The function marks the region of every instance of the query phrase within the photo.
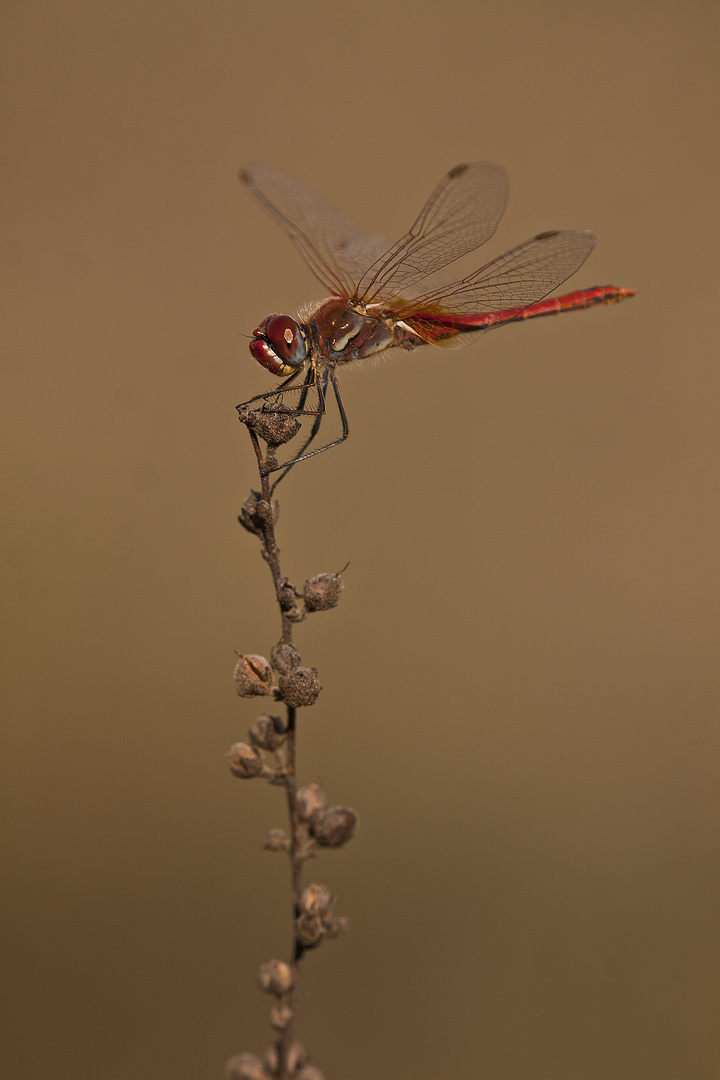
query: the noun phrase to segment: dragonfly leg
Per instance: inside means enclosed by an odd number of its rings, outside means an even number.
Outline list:
[[[349,427],[334,367],[329,367],[323,372],[322,379],[317,383],[318,401],[319,409],[310,434],[295,458],[278,466],[272,471],[283,470],[273,485],[271,491],[273,491],[291,468],[299,462],[321,453],[344,442],[349,437]],[[342,424],[342,433],[340,437],[322,446],[309,451],[307,449],[315,438],[319,430],[322,419],[326,412],[328,380],[331,384]]]
[[[282,470],[280,476],[276,479],[271,488],[271,494],[290,469],[299,461],[311,455],[305,452],[317,436],[323,418],[326,412],[326,393],[329,371],[326,369],[320,378],[316,378],[314,383],[306,382],[303,387],[301,397],[298,403],[298,414],[315,416],[311,431],[299,450],[298,454],[290,460],[276,466],[268,472]],[[309,391],[314,388],[317,392],[318,400],[318,409],[313,411],[304,409],[305,402]]]
[[[273,390],[257,395],[240,404],[236,408],[240,413],[256,402],[264,402],[281,395],[286,391],[290,392],[301,391],[301,396],[299,400],[297,412],[304,414],[303,410],[309,389],[317,385],[317,367],[313,363],[307,370],[304,382],[295,386],[291,385],[301,372],[302,368],[292,373],[290,377]],[[315,415],[315,411],[305,414],[308,415]]]

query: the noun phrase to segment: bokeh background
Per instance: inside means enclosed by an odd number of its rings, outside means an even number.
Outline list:
[[[361,813],[359,838],[310,867],[335,890],[354,931],[307,959],[298,1030],[328,1080],[458,1077],[549,1080],[702,1080],[720,1073],[718,1006],[717,224],[717,3],[612,0],[587,9],[570,2],[291,2],[5,2],[2,7],[4,251],[3,313],[3,847],[5,915],[3,1077],[66,1080],[219,1079],[229,1053],[268,1045],[267,1001],[253,985],[259,962],[289,952],[287,865],[260,850],[268,828],[285,824],[280,791],[231,779],[222,756],[261,710],[233,693],[234,651],[268,653],[279,631],[268,571],[235,517],[255,477],[250,446],[233,406],[274,381],[250,360],[245,337],[263,317],[324,296],[283,235],[236,181],[239,166],[258,159],[284,169],[323,193],[370,231],[400,236],[447,167],[464,160],[496,159],[511,171],[511,202],[500,230],[474,265],[545,228],[584,227],[600,235],[597,250],[569,288],[611,283],[639,290],[628,304],[502,329],[459,352],[421,351],[342,377],[353,436],[345,446],[297,469],[280,489],[283,567],[294,581],[349,564],[343,605],[298,627],[298,645],[325,685],[317,707],[301,717],[300,776]]]

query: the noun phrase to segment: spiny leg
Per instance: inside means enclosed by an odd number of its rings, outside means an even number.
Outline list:
[[[318,412],[317,418],[310,434],[297,457],[275,468],[284,470],[273,485],[271,491],[273,491],[289,470],[300,461],[306,460],[344,442],[349,437],[349,427],[334,367],[328,367],[323,373],[322,379],[317,386],[319,402],[322,411]],[[322,418],[326,410],[327,384],[330,379],[341,420],[342,428],[342,433],[340,437],[322,446],[306,453],[307,448],[315,437],[319,429]]]
[[[283,470],[281,474],[273,484],[271,490],[271,494],[290,469],[299,461],[304,459],[320,451],[313,451],[307,455],[305,452],[317,435],[323,418],[326,412],[326,397],[327,383],[332,369],[326,367],[320,379],[316,379],[314,384],[306,382],[303,388],[303,392],[298,405],[298,411],[303,408],[309,391],[314,385],[318,395],[318,409],[315,414],[315,419],[310,432],[295,458],[277,466],[272,471],[279,469]],[[309,410],[303,415],[314,415]]]
[[[297,407],[292,412],[297,416],[318,416],[318,410],[306,410],[305,405],[309,391],[314,388],[319,389],[318,373],[316,364],[312,362],[308,368],[304,382],[295,386],[289,385],[301,374],[302,368],[295,372],[279,386],[273,390],[257,395],[235,407],[242,418],[245,411],[253,404],[260,401],[265,402],[271,399],[282,396],[285,392],[299,392],[300,396]],[[282,407],[282,400],[278,404],[277,411],[285,411]],[[324,413],[324,405],[320,406],[320,414]],[[267,411],[272,412],[273,408],[268,406]],[[264,404],[261,409],[267,409]]]
[[[281,384],[273,390],[257,395],[235,407],[239,412],[247,408],[254,403],[258,401],[265,401],[275,396],[281,394],[287,387],[294,391],[298,390],[302,390],[307,383],[307,377],[311,376],[313,369],[308,369],[305,383],[301,386],[290,387],[290,385],[298,376],[302,372],[302,367],[298,371],[294,372]]]

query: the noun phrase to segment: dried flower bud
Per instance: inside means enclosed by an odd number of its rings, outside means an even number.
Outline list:
[[[246,743],[239,742],[230,747],[225,755],[234,776],[244,779],[254,778],[270,772],[257,751],[253,747]]]
[[[271,1044],[265,1051],[263,1055],[263,1061],[266,1068],[273,1077],[276,1077],[279,1069],[279,1054],[277,1044]]]
[[[307,1060],[307,1054],[304,1045],[298,1040],[294,1040],[291,1044],[288,1051],[287,1058],[288,1070],[291,1074],[297,1071]]]
[[[296,796],[296,808],[299,820],[307,823],[313,815],[324,810],[327,806],[327,800],[319,785],[312,783],[298,789]]]
[[[313,705],[317,699],[322,688],[319,681],[317,669],[313,668],[298,667],[286,675],[282,676],[279,681],[279,687],[282,698],[289,706],[296,707]]]
[[[232,1056],[226,1063],[225,1068],[225,1080],[270,1080],[270,1075],[259,1058],[255,1055],[247,1052],[243,1052]]]
[[[261,750],[273,751],[279,748],[286,739],[287,735],[284,723],[280,717],[264,714],[256,718],[249,733],[250,740],[255,747]]]
[[[273,852],[286,852],[290,851],[291,845],[289,838],[283,829],[278,828],[270,830],[264,845],[264,849]]]
[[[333,917],[325,922],[326,936],[329,938],[335,938],[349,931],[350,927],[350,918],[343,916],[339,917]]]
[[[270,1011],[270,1023],[273,1028],[279,1031],[284,1030],[292,1021],[294,1017],[294,1011],[286,1004],[278,1002],[273,1005]]]
[[[250,697],[270,694],[272,690],[272,670],[270,665],[264,657],[256,655],[239,656],[233,673],[237,692],[242,697]]]
[[[289,579],[284,578],[281,582],[277,590],[278,603],[283,611],[289,611],[295,606],[298,594]]]
[[[312,948],[318,945],[325,934],[325,929],[322,918],[319,914],[310,912],[303,912],[298,917],[295,924],[297,941],[306,949]]]
[[[305,605],[308,611],[317,611],[330,609],[337,605],[343,593],[344,585],[340,574],[322,573],[305,582],[303,593]]]
[[[317,842],[321,847],[336,848],[341,846],[350,840],[356,832],[358,823],[358,816],[354,810],[338,806],[328,809],[321,813],[314,816],[311,823],[311,832]]]
[[[299,1040],[294,1040],[288,1048],[286,1058],[287,1074],[294,1077],[298,1069],[303,1066],[308,1057],[303,1044]],[[276,1075],[279,1069],[279,1057],[277,1045],[273,1044],[266,1049],[263,1058],[266,1068],[268,1068],[272,1075]]]
[[[289,406],[281,403],[272,405],[265,403],[260,410],[243,410],[240,414],[240,421],[252,430],[270,446],[278,446],[288,442],[296,436],[301,427],[301,422],[297,419],[296,410]]]
[[[293,976],[291,967],[288,963],[278,960],[271,960],[262,964],[257,975],[258,984],[263,991],[279,997],[288,992],[293,984]]]
[[[242,507],[238,521],[249,531],[257,535],[261,535],[265,524],[270,517],[274,525],[277,521],[279,509],[277,503],[269,507],[260,492],[251,490]]]
[[[306,1064],[299,1071],[294,1078],[294,1080],[324,1080],[324,1076],[318,1067],[311,1064]]]
[[[300,904],[302,911],[309,913],[315,913],[324,916],[331,911],[336,900],[336,896],[332,894],[326,884],[310,883],[304,889],[301,895]]]
[[[281,674],[287,674],[301,664],[301,658],[299,652],[293,644],[280,641],[272,648],[270,659],[272,666]]]

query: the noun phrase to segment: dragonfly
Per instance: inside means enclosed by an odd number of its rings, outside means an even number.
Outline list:
[[[550,294],[581,267],[597,243],[596,235],[584,230],[547,230],[536,235],[459,279],[445,268],[492,238],[507,204],[509,184],[505,168],[492,162],[476,162],[452,167],[431,194],[409,230],[395,243],[364,232],[342,211],[303,184],[273,167],[256,163],[241,170],[240,180],[283,230],[313,274],[331,294],[329,298],[301,310],[296,318],[282,314],[268,315],[253,332],[249,353],[270,373],[286,380],[278,387],[237,406],[242,418],[256,402],[256,409],[287,411],[283,395],[288,389],[300,392],[292,415],[315,417],[309,434],[294,459],[267,467],[267,473],[282,470],[273,489],[294,465],[345,441],[350,431],[337,377],[338,369],[396,348],[409,351],[425,345],[443,348],[462,347],[490,329],[527,319],[621,301],[636,294],[634,290],[605,285],[548,298]],[[342,433],[327,444],[311,449],[326,412],[331,390],[338,409]]]

